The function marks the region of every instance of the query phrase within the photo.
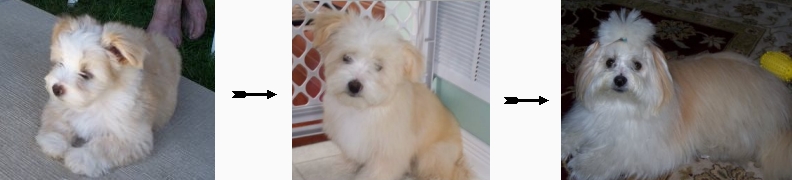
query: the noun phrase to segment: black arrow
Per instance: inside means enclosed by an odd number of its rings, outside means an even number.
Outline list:
[[[244,91],[232,91],[234,94],[235,95],[231,98],[244,98],[247,96],[266,96],[268,100],[269,99],[277,94],[274,93],[269,90],[268,89],[266,93],[247,93]]]
[[[539,102],[539,105],[541,105],[546,102],[548,101],[548,100],[540,96],[539,95],[539,99],[519,99],[516,97],[504,97],[506,100],[507,101],[503,104],[516,104],[519,102]]]

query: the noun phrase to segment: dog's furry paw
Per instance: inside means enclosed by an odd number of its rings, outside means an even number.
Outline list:
[[[580,153],[577,148],[564,144],[562,144],[561,149],[561,162],[566,161]]]
[[[602,180],[613,179],[619,176],[619,173],[615,173],[612,169],[605,167],[607,165],[599,163],[602,162],[593,159],[587,158],[571,158],[567,164],[567,168],[570,172],[570,179],[581,180]]]
[[[98,177],[109,171],[110,167],[109,163],[105,162],[103,158],[91,153],[88,149],[82,148],[75,148],[65,154],[64,161],[65,166],[69,169],[74,173],[78,174],[82,174],[91,177]]]
[[[576,154],[579,153],[578,151],[582,144],[583,144],[583,140],[581,136],[571,136],[576,134],[568,133],[562,131],[562,135],[561,154],[561,161],[565,161]]]
[[[69,144],[67,140],[63,135],[53,132],[44,133],[38,134],[35,138],[37,143],[40,147],[43,152],[48,156],[55,159],[59,159],[63,158],[64,153],[69,149]]]

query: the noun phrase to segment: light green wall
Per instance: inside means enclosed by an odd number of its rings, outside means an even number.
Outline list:
[[[434,84],[436,93],[447,108],[454,114],[462,128],[466,130],[481,140],[489,145],[490,129],[490,105],[485,101],[480,99],[474,95],[467,92],[453,84],[440,78],[435,78]]]

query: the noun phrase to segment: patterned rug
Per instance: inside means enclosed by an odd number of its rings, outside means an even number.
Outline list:
[[[624,8],[641,10],[643,16],[655,24],[657,31],[653,40],[664,50],[668,60],[678,60],[687,56],[724,51],[731,51],[746,55],[753,59],[757,59],[766,51],[782,51],[792,55],[792,0],[755,1],[747,0],[625,0],[581,1],[563,0],[561,4],[562,8],[562,43],[561,47],[562,55],[561,73],[562,77],[562,117],[571,107],[574,97],[574,73],[586,48],[593,42],[600,21],[605,20],[611,11]],[[701,160],[695,163],[684,166],[663,179],[747,179],[761,179],[762,175],[751,165],[738,165],[722,162],[711,162],[707,160]],[[566,179],[567,172],[562,163],[562,178]]]

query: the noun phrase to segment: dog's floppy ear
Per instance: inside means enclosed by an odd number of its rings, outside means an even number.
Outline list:
[[[148,38],[142,30],[132,28],[122,24],[116,23],[108,23],[103,26],[102,40],[101,38],[103,47],[110,53],[117,58],[118,63],[138,68],[142,68],[144,59],[149,53],[145,46],[145,40]]]
[[[403,47],[403,54],[406,61],[404,72],[407,77],[413,82],[421,82],[423,75],[425,71],[425,63],[424,58],[420,50],[419,50],[408,41],[402,41]]]
[[[313,23],[313,43],[315,47],[320,47],[328,43],[330,37],[338,30],[347,19],[351,18],[352,15],[341,12],[328,12],[319,14],[314,18]]]
[[[594,68],[593,67],[596,63],[597,59],[593,57],[595,52],[599,51],[600,42],[595,42],[588,47],[583,58],[580,63],[581,63],[577,69],[575,81],[576,90],[574,99],[575,97],[578,101],[585,102],[583,99],[586,92],[586,88],[588,88],[593,79],[593,72]]]
[[[651,53],[652,62],[657,70],[653,72],[655,72],[658,78],[658,83],[659,83],[657,87],[661,88],[661,97],[655,109],[657,111],[661,107],[667,103],[671,101],[674,96],[674,89],[673,80],[669,71],[664,53],[661,49],[654,45],[650,44],[648,46]]]

